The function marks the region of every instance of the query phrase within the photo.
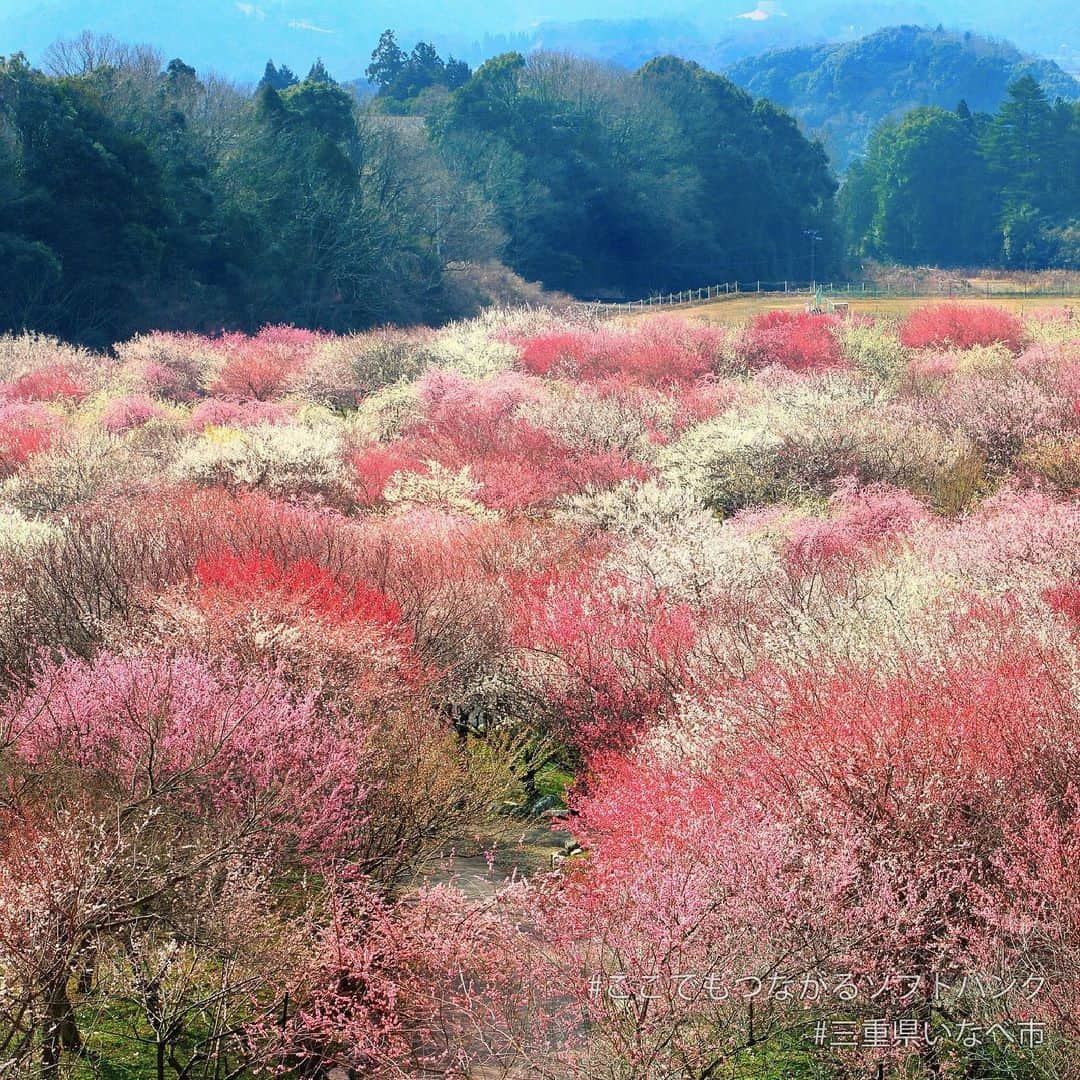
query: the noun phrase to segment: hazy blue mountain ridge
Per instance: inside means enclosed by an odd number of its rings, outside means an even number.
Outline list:
[[[126,42],[155,44],[169,57],[180,56],[201,71],[213,70],[236,79],[257,81],[267,57],[305,71],[317,54],[337,78],[348,80],[361,76],[381,31],[391,26],[408,48],[419,38],[474,64],[505,50],[555,49],[635,67],[655,56],[673,52],[716,70],[771,49],[851,41],[896,24],[941,25],[1009,39],[1022,49],[1056,59],[1068,69],[1080,70],[1080,7],[1071,0],[1042,0],[1036,18],[1014,0],[890,0],[872,5],[845,0],[721,0],[706,7],[691,0],[597,0],[510,0],[495,8],[486,0],[417,0],[406,6],[385,0],[190,0],[0,0],[0,54],[22,51],[39,63],[50,43],[88,30],[112,35]]]
[[[1080,83],[1052,61],[1026,56],[1011,44],[972,34],[905,26],[887,28],[852,42],[777,50],[739,61],[726,69],[728,77],[756,97],[766,97],[795,114],[806,130],[822,137],[837,168],[842,169],[863,150],[872,128],[886,117],[897,116],[916,106],[936,105],[952,110],[962,98],[972,111],[993,111],[1003,100],[1008,83],[1028,73],[1038,80],[1049,99],[1080,100]]]

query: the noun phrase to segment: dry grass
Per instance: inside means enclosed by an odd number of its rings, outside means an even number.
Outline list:
[[[880,287],[899,292],[917,291],[929,294],[945,292],[982,291],[1037,291],[1072,294],[1080,294],[1080,272],[1061,269],[1030,271],[987,268],[945,269],[934,267],[905,267],[868,261],[860,268],[859,277]]]
[[[744,294],[707,302],[640,310],[619,317],[634,319],[675,311],[688,318],[714,323],[733,323],[746,321],[761,313],[775,310],[804,311],[808,299],[805,295],[787,295],[780,293],[757,294]],[[862,299],[853,296],[850,302],[850,312],[855,313],[902,316],[917,308],[949,298],[964,303],[988,303],[986,295],[948,297],[887,297]],[[1038,310],[1066,306],[1080,308],[1080,293],[1065,297],[993,297],[988,301],[1017,314],[1026,315]]]

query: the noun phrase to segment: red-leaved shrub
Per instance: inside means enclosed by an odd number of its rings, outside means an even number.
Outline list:
[[[695,971],[715,972],[728,988],[780,971],[845,973],[855,993],[845,1008],[860,1016],[891,1009],[929,1016],[952,1007],[965,1014],[971,1003],[934,998],[938,978],[951,985],[982,970],[1008,980],[1049,963],[1058,984],[1033,1004],[1016,998],[977,1001],[976,1008],[1054,1010],[1062,1000],[1075,1005],[1078,971],[1061,962],[1077,955],[1062,931],[1076,931],[1080,892],[1074,868],[1079,823],[1075,784],[1077,704],[1059,690],[1070,659],[1009,629],[1016,614],[1005,609],[977,612],[933,658],[906,654],[867,664],[808,663],[804,670],[782,672],[766,662],[745,679],[722,680],[709,701],[715,717],[712,739],[687,756],[667,746],[622,758],[604,757],[576,801],[575,831],[590,849],[589,861],[570,877],[546,940],[576,943],[579,957],[609,953],[629,995]],[[674,1041],[690,1060],[701,1049],[690,1037],[711,1001],[689,991],[657,994],[634,1020],[634,1035],[665,1054]],[[900,1056],[933,1055],[923,1044],[886,1050]],[[721,1019],[715,1039],[738,1037]],[[764,994],[759,1006],[766,1011],[785,1006]]]
[[[315,332],[283,326],[269,326],[252,337],[239,334],[225,335],[212,343],[216,349],[224,354],[224,362],[213,387],[213,393],[226,398],[266,401],[282,393],[292,378],[301,372],[308,362],[315,347],[324,338]]]
[[[57,426],[57,418],[41,406],[33,403],[15,403],[0,406],[0,477],[14,472],[36,454],[48,449]]]
[[[62,364],[53,364],[27,373],[6,386],[2,391],[4,397],[11,401],[41,401],[80,400],[88,394],[89,389],[83,381],[66,366]]]
[[[357,620],[388,627],[397,626],[401,617],[401,608],[374,586],[361,582],[346,590],[323,567],[305,558],[287,565],[254,551],[240,556],[228,550],[203,556],[196,564],[195,575],[201,586],[213,594],[228,594],[237,599],[264,602],[276,593],[300,603],[320,619],[335,623]]]
[[[630,747],[691,680],[691,651],[699,633],[693,611],[684,603],[673,603],[658,592],[633,585],[614,573],[604,574],[582,567],[519,576],[513,583],[516,610],[515,643],[535,657],[534,677],[556,710],[568,738],[585,754]]]
[[[389,445],[374,444],[357,449],[349,457],[349,462],[354,472],[358,503],[365,508],[376,505],[381,501],[390,478],[397,472],[422,473],[427,471],[427,464],[412,453],[407,445],[397,443]]]
[[[517,413],[519,406],[544,394],[537,382],[511,372],[486,380],[470,380],[451,372],[436,371],[426,374],[419,382],[427,416],[407,428],[403,439],[390,450],[409,471],[422,471],[415,463],[435,461],[454,472],[467,467],[478,488],[477,500],[490,508],[511,511],[549,507],[558,497],[591,488],[606,488],[626,478],[645,478],[647,471],[619,451],[569,445]],[[392,460],[361,450],[358,465],[372,470],[369,482],[375,490]]]
[[[1051,609],[1063,615],[1076,627],[1080,629],[1080,585],[1072,582],[1065,582],[1044,591],[1041,596]]]
[[[523,341],[521,363],[525,370],[536,375],[556,375],[593,382],[621,379],[642,385],[667,387],[692,384],[715,370],[723,344],[722,334],[714,327],[677,320],[656,319],[645,321],[630,331],[596,330],[578,330],[545,334]]]
[[[837,323],[836,318],[828,315],[776,310],[756,317],[744,333],[738,347],[744,362],[753,369],[777,365],[796,371],[817,370],[842,366],[842,358],[839,343],[833,331]]]
[[[1020,352],[1025,334],[1021,321],[1002,308],[993,305],[955,302],[920,306],[908,316],[901,329],[901,342],[909,348],[956,348],[961,349],[1002,343],[1015,352]]]

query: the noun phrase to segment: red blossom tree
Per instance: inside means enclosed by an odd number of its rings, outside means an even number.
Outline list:
[[[755,317],[743,334],[739,347],[740,354],[751,369],[777,365],[796,371],[819,370],[843,366],[839,342],[833,331],[838,324],[835,316],[778,310]]]
[[[1021,322],[1003,308],[994,305],[952,302],[919,306],[906,319],[901,329],[901,342],[909,348],[951,348],[964,349],[1001,343],[1019,353],[1025,338],[1025,332]]]
[[[79,401],[89,393],[89,387],[70,368],[63,364],[52,364],[29,372],[3,387],[0,392],[8,401]]]

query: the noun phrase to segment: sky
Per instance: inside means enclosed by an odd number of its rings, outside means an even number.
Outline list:
[[[523,34],[577,51],[602,50],[613,56],[621,37],[634,42],[632,53],[648,50],[652,34],[660,51],[677,47],[680,34],[704,43],[727,42],[718,55],[763,51],[769,47],[841,39],[904,21],[974,30],[1012,39],[1019,47],[1059,59],[1080,44],[1080,6],[1071,0],[1043,0],[1032,7],[1005,0],[889,0],[875,3],[849,0],[669,0],[490,0],[321,0],[0,0],[0,54],[22,51],[39,63],[49,43],[87,30],[111,34],[127,42],[155,44],[168,58],[178,55],[202,71],[214,71],[242,81],[257,80],[268,57],[304,73],[318,55],[338,79],[360,77],[381,31],[392,26],[406,49],[421,38],[474,63],[507,47],[521,47],[523,39],[506,36]],[[611,25],[579,27],[586,20],[611,20]],[[552,24],[574,24],[553,33]]]

